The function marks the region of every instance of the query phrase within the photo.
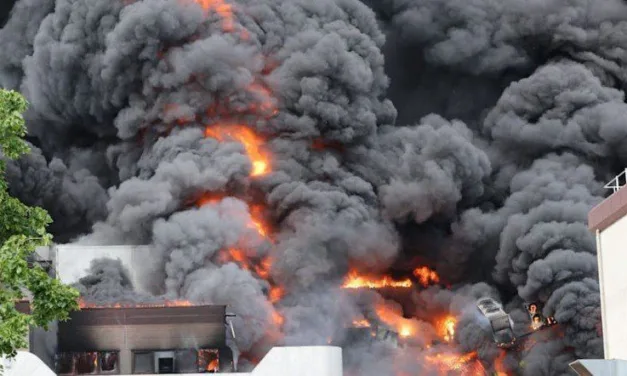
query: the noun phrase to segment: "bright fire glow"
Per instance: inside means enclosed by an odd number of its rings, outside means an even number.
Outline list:
[[[506,356],[506,352],[502,350],[501,351],[494,363],[494,367],[496,375],[497,376],[508,376],[508,374],[505,370],[504,361]]]
[[[364,288],[375,289],[387,287],[404,288],[408,288],[412,286],[412,283],[410,279],[406,279],[398,281],[386,276],[379,278],[369,278],[364,276],[360,276],[356,271],[351,271],[346,278],[344,283],[342,287],[349,289],[357,289]]]
[[[439,283],[440,279],[437,273],[425,266],[416,268],[413,272],[413,275],[417,278],[420,284],[425,287],[431,284],[435,284]]]
[[[152,308],[175,307],[190,307],[195,305],[187,300],[166,300],[159,302],[150,303],[122,302],[118,302],[110,304],[105,303],[105,304],[84,301],[83,298],[79,298],[78,304],[81,309],[94,309],[117,308]]]
[[[218,365],[218,359],[214,359],[210,361],[206,368],[207,371],[216,372],[219,370]]]
[[[233,31],[234,27],[234,23],[233,10],[231,5],[227,3],[223,0],[195,0],[204,10],[208,12],[212,11],[218,14],[222,18],[223,22],[223,30],[227,32]]]
[[[412,332],[410,327],[405,325],[405,326],[402,325],[399,329],[399,336],[404,338],[408,337],[412,335]]]
[[[471,376],[481,376],[485,375],[485,370],[478,359],[478,354],[475,352],[464,354],[445,353],[439,352],[435,354],[425,356],[425,360],[436,368],[444,375],[450,374],[447,372],[457,371],[455,374]]]
[[[452,316],[448,316],[443,320],[441,321],[438,328],[440,333],[442,337],[446,342],[450,342],[454,339],[455,335],[455,329],[457,322],[456,318]]]
[[[216,257],[222,263],[234,262],[241,268],[253,272],[262,279],[269,281],[272,264],[272,258],[268,255],[261,257],[257,255],[255,250],[247,246],[247,239],[240,239],[239,246],[223,249],[219,251]],[[250,205],[250,223],[247,223],[247,227],[253,230],[265,241],[269,241],[268,236],[269,231],[262,217],[262,211],[263,207],[260,205]],[[200,206],[209,205],[214,205],[220,202],[224,197],[222,194],[204,194],[196,203]],[[269,292],[269,300],[273,303],[278,302],[284,295],[285,291],[280,287],[273,285]]]
[[[353,320],[353,327],[358,328],[366,328],[371,326],[370,322],[369,321],[365,319],[360,319],[362,320]]]
[[[284,295],[284,291],[282,287],[277,286],[273,286],[270,290],[269,294],[269,298],[272,303],[278,302]]]
[[[275,309],[272,313],[272,317],[274,322],[277,326],[279,326],[283,325],[284,321],[283,315],[279,314]]]
[[[214,138],[220,141],[224,141],[228,140],[237,141],[243,144],[250,159],[253,165],[251,176],[260,176],[268,173],[270,164],[267,154],[262,151],[263,140],[254,133],[251,129],[246,126],[240,125],[229,125],[215,124],[206,127],[205,132],[206,137]]]
[[[402,317],[401,313],[395,310],[387,304],[379,304],[375,307],[375,311],[378,317],[382,322],[391,327],[398,333],[400,337],[405,338],[413,336],[418,333],[418,322],[413,320]]]

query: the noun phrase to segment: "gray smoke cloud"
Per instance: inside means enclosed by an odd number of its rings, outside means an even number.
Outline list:
[[[27,204],[45,207],[55,219],[50,228],[58,240],[69,240],[76,235],[77,231],[89,231],[91,223],[106,218],[106,205],[109,198],[100,180],[84,167],[87,163],[81,163],[82,157],[76,152],[72,158],[72,164],[68,167],[61,158],[54,157],[48,162],[40,149],[31,146],[32,152],[16,161],[7,163],[6,177],[10,184],[10,193],[19,196]]]
[[[164,271],[156,277],[164,296],[211,304],[228,304],[236,314],[237,344],[251,360],[273,344],[325,344],[333,336],[349,342],[351,321],[390,306],[396,321],[406,320],[421,333],[411,336],[412,350],[395,348],[385,341],[355,340],[346,349],[348,372],[363,375],[436,372],[427,345],[445,354],[476,352],[485,367],[498,360],[509,374],[566,375],[571,359],[602,356],[595,242],[586,227],[587,212],[604,197],[603,182],[625,166],[627,131],[621,121],[627,116],[624,36],[627,5],[618,0],[522,2],[518,1],[370,0],[235,0],[228,16],[190,1],[170,0],[19,0],[0,33],[0,47],[11,52],[0,64],[0,86],[22,90],[31,104],[26,117],[34,153],[8,165],[7,175],[13,195],[49,210],[56,222],[51,229],[59,241],[73,240],[83,244],[150,244]],[[529,346],[503,355],[492,342],[489,325],[473,306],[482,296],[501,301],[519,329],[529,324],[522,304],[536,300],[561,324],[549,331],[532,335]],[[339,287],[350,269],[372,274],[402,275],[424,264],[437,268],[442,284],[389,298],[383,291],[352,294]],[[135,295],[121,264],[99,260],[80,284],[83,294],[97,301],[155,298]],[[271,171],[263,176],[250,176],[256,167],[250,157],[251,141],[217,140],[204,133],[243,124],[260,139]],[[458,320],[454,343],[435,343],[439,336],[433,317],[454,314]],[[253,223],[261,216],[266,226],[262,232]]]
[[[80,292],[86,304],[111,304],[120,303],[132,304],[138,301],[159,301],[154,297],[141,295],[135,292],[130,276],[129,272],[119,259],[100,258],[92,261],[89,270],[89,274],[78,281],[75,286]]]

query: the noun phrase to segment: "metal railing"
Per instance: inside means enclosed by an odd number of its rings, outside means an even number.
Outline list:
[[[627,185],[627,169],[624,169],[620,174],[616,175],[614,179],[613,179],[604,186],[604,188],[608,189],[612,189],[614,193],[624,186]]]

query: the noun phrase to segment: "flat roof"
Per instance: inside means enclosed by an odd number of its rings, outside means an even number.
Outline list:
[[[167,324],[172,322],[192,324],[193,323],[217,323],[223,325],[226,312],[226,306],[222,305],[198,305],[196,306],[160,307],[141,307],[143,306],[112,308],[108,307],[88,308],[83,308],[79,311],[70,312],[71,321],[66,322],[59,324],[72,326],[87,325],[142,325]]]
[[[588,228],[593,231],[603,231],[625,215],[627,215],[627,190],[626,186],[624,186],[604,200],[590,211],[588,215]]]

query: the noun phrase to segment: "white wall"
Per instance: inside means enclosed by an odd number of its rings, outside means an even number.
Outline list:
[[[601,292],[602,313],[605,359],[622,359],[627,360],[627,326],[625,322],[627,314],[627,217],[623,217],[597,235],[597,252],[599,264],[599,272]]]
[[[16,357],[12,359],[7,359],[3,357],[0,357],[0,362],[4,367],[4,376],[56,376],[54,372],[35,355],[25,351],[19,351]]]
[[[74,245],[55,245],[52,251],[51,257],[54,261],[56,271],[58,276],[61,281],[67,284],[75,283],[81,278],[86,276],[92,260],[100,258],[104,258],[119,259],[122,263],[126,267],[136,291],[142,293],[158,293],[149,282],[155,279],[149,277],[155,273],[160,273],[161,268],[159,264],[161,257],[157,257],[153,254],[154,250],[145,246],[96,246]]]
[[[322,346],[310,346],[306,347],[273,347],[252,372],[252,376],[342,376],[343,372],[342,361],[342,351],[340,347]]]

